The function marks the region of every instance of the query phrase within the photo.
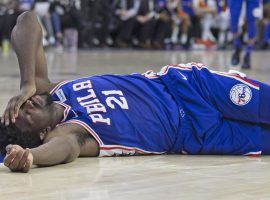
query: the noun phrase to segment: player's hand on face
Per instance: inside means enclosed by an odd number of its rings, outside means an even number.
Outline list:
[[[8,167],[11,171],[16,172],[25,172],[25,173],[29,171],[33,164],[33,156],[29,149],[28,148],[24,149],[21,146],[17,145],[8,145],[6,148],[7,153],[5,158],[4,159],[4,165]]]
[[[19,110],[23,103],[24,103],[31,97],[36,93],[36,87],[34,86],[25,86],[21,88],[20,94],[15,96],[10,99],[3,114],[1,119],[1,123],[6,125],[7,127],[11,122],[14,123],[15,123],[16,119],[18,116]]]

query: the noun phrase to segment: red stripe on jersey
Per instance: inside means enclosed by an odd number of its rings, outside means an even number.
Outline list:
[[[51,94],[52,94],[62,86],[67,83],[71,81],[63,81],[59,83],[48,93]]]
[[[246,154],[243,155],[247,156],[252,156],[256,157],[261,155],[262,151],[258,151],[256,152],[250,152]]]
[[[211,72],[219,75],[228,77],[233,78],[240,81],[241,82],[246,84],[254,88],[255,89],[259,90],[260,88],[259,84],[255,83],[248,79],[244,77],[239,76],[241,75],[228,73],[223,72],[219,72],[211,71]]]

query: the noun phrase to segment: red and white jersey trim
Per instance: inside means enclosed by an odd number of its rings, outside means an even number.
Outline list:
[[[232,78],[241,82],[253,88],[258,90],[260,89],[259,85],[245,78],[240,76],[241,75],[229,73],[223,72],[211,71],[211,73],[213,73],[223,76],[227,77]]]
[[[153,70],[149,70],[147,71],[141,75],[145,75],[144,76],[150,79],[154,79],[159,77],[157,75]]]
[[[65,109],[63,115],[64,113],[64,116],[61,122],[64,122],[66,119],[68,115],[71,108],[70,106],[64,103],[58,101],[53,103],[56,103],[64,107]]]
[[[166,66],[161,69],[159,73],[156,74],[160,76],[165,75],[168,73],[169,69],[173,68],[183,70],[188,70],[188,71],[192,70],[192,67],[196,67],[199,70],[206,69],[208,68],[204,65],[200,63],[187,63],[187,64],[169,65]],[[260,89],[259,85],[240,75],[243,73],[236,74],[238,73],[232,73],[220,72],[212,70],[209,70],[211,73],[230,78],[237,80],[253,88],[258,90]]]
[[[169,69],[173,68],[178,69],[184,70],[188,70],[188,71],[192,70],[193,65],[194,66],[198,69],[200,70],[204,68],[208,68],[206,66],[200,63],[189,63],[185,64],[171,64],[163,67],[160,71],[159,73],[158,71],[157,75],[161,76],[162,75],[166,75],[168,73]]]
[[[127,155],[147,155],[158,155],[166,153],[167,152],[156,152],[146,151],[136,147],[131,147],[119,145],[104,145],[100,147],[100,157],[110,156]]]
[[[67,81],[63,81],[57,84],[57,85],[48,93],[52,95],[55,91],[56,91],[62,86],[67,83],[72,81],[73,80],[69,80]]]
[[[247,156],[260,156],[262,153],[262,151],[257,151],[255,152],[250,152],[243,155]]]

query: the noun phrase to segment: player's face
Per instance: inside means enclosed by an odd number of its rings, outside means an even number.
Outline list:
[[[50,124],[52,112],[52,102],[51,98],[48,94],[45,94],[41,95],[36,95],[32,97],[24,103],[19,111],[19,114],[17,119],[16,120],[15,125],[23,132],[40,132],[44,129],[48,127]]]

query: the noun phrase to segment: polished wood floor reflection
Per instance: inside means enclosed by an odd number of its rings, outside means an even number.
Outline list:
[[[72,163],[48,168],[34,168],[28,174],[12,173],[0,164],[0,199],[17,200],[48,200],[52,199],[63,200],[81,200],[85,199],[98,200],[114,199],[119,200],[139,200],[202,199],[234,199],[238,200],[257,199],[270,199],[270,180],[270,156],[255,157],[231,156],[203,156],[166,155],[162,156],[154,156],[99,158],[81,158]],[[107,73],[122,74],[137,72],[142,73],[149,69],[157,71],[164,65],[173,63],[200,62],[210,66],[211,70],[228,71],[231,52],[223,51],[208,52],[200,51],[190,51],[186,52],[172,51],[167,52],[161,51],[96,51],[81,51],[77,53],[58,53],[53,50],[47,50],[47,56],[50,76],[52,80],[56,81],[90,75]],[[7,57],[0,56],[0,113],[2,113],[8,99],[18,91],[19,85],[19,71],[15,55],[11,53]],[[270,83],[270,52],[255,52],[252,61],[253,69],[243,72],[256,79]]]

